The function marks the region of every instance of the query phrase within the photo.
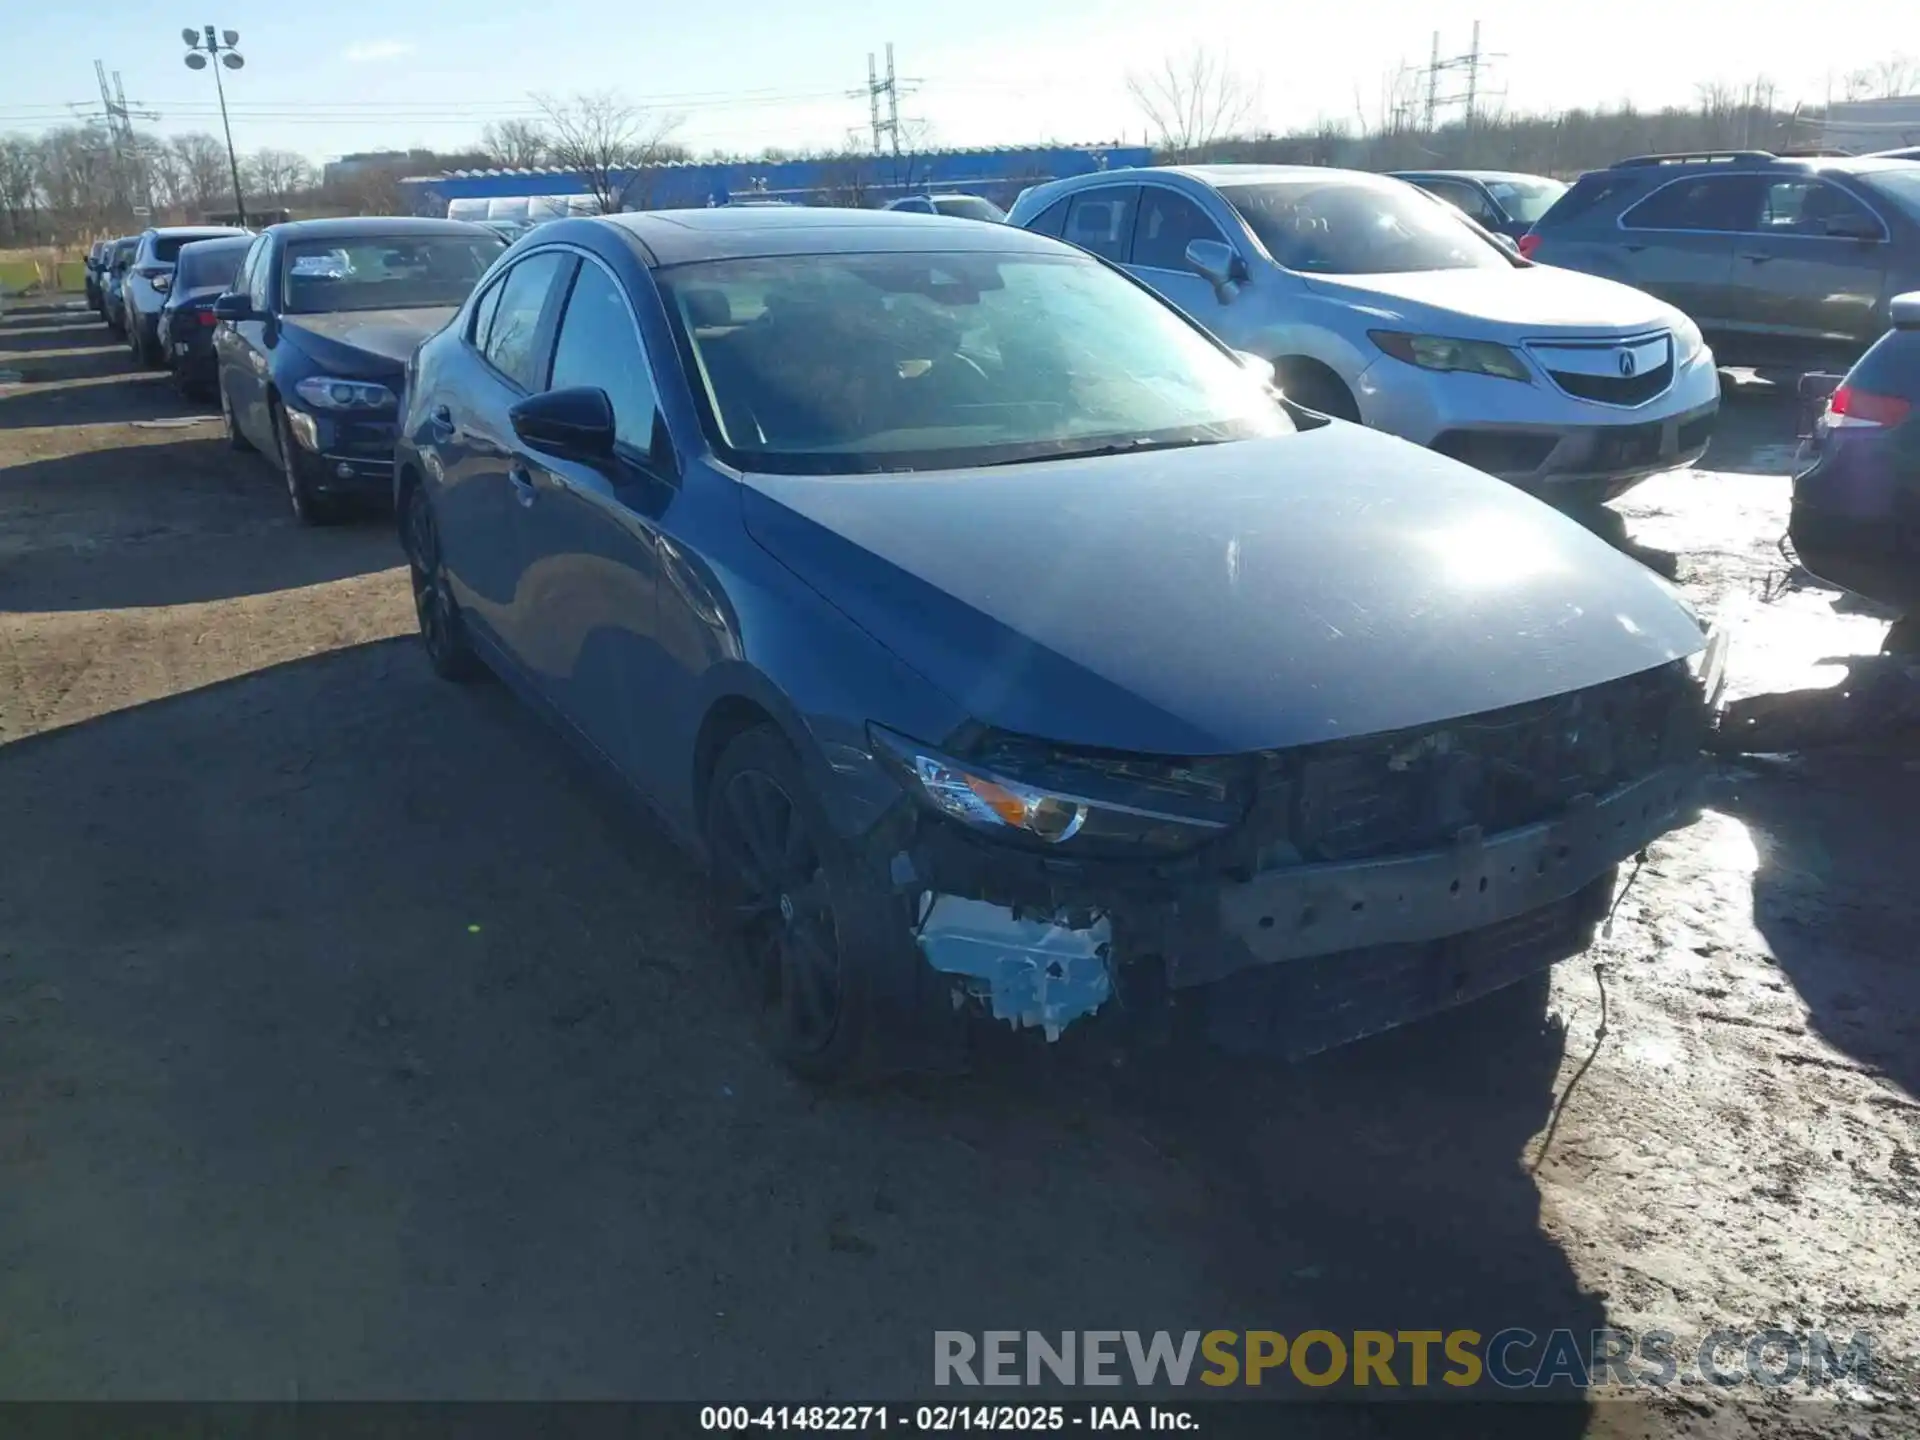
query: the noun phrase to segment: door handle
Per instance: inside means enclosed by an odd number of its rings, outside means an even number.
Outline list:
[[[518,501],[523,508],[531,507],[535,503],[537,493],[531,473],[523,466],[516,464],[509,468],[508,477]]]
[[[1771,254],[1766,252],[1739,252],[1739,257],[1757,264],[1765,263],[1775,257]]]
[[[453,438],[458,434],[449,405],[441,404],[434,407],[429,416],[429,424],[435,440],[443,441]]]

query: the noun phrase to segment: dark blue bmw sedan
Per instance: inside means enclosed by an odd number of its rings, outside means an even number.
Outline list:
[[[1191,1020],[1227,1046],[1304,1055],[1508,984],[1586,946],[1623,860],[1687,817],[1721,652],[1665,583],[1546,506],[1449,459],[1283,402],[1264,373],[1101,260],[1046,237],[947,218],[819,209],[746,207],[558,221],[518,241],[410,364],[395,491],[427,655],[444,676],[496,670],[708,860],[773,1045],[794,1069],[818,1079],[950,1063],[974,1014],[1041,1030]]]

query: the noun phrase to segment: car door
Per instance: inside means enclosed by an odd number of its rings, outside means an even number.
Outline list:
[[[1627,281],[1678,307],[1705,329],[1723,333],[1749,327],[1742,302],[1730,286],[1736,238],[1755,228],[1768,178],[1758,173],[1692,174],[1667,183],[1627,210],[1619,219],[1620,243]]]
[[[1747,297],[1745,307],[1755,328],[1775,340],[1817,348],[1862,348],[1876,337],[1889,248],[1885,223],[1860,200],[1834,184],[1811,174],[1769,177],[1757,228],[1737,239],[1731,284]]]
[[[1222,226],[1191,197],[1166,186],[1147,184],[1139,189],[1127,271],[1198,322],[1211,329],[1226,325],[1230,314],[1228,303],[1217,293],[1212,283],[1191,269],[1186,262],[1186,248],[1192,240],[1210,240],[1231,245]]]
[[[535,500],[534,485],[517,458],[519,446],[508,415],[513,404],[544,387],[554,318],[576,260],[570,252],[553,248],[532,253],[505,271],[476,305],[458,382],[444,386],[428,409],[427,420],[443,438],[435,442],[442,459],[442,477],[436,501],[443,553],[456,599],[471,622],[537,690],[540,641],[527,625],[521,583],[528,557],[529,512]]]
[[[267,402],[268,348],[269,331],[276,325],[270,310],[273,239],[262,235],[251,253],[243,277],[251,312],[246,319],[224,323],[222,367],[234,423],[242,434],[265,453],[274,453],[276,443]]]
[[[554,707],[646,794],[660,794],[661,699],[670,678],[658,635],[659,522],[676,490],[677,464],[659,404],[655,375],[630,296],[605,262],[583,255],[557,325],[549,388],[595,387],[608,396],[615,418],[615,454],[597,464],[560,459],[522,446],[513,459],[532,481],[535,497],[527,512],[529,553],[520,591],[527,628],[538,640],[536,680]]]

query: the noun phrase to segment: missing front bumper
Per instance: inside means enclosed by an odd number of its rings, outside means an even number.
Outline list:
[[[1488,836],[1465,830],[1446,848],[1361,861],[1283,866],[1240,881],[1216,874],[1174,880],[1118,869],[1077,873],[1048,868],[1034,857],[923,843],[895,867],[895,879],[916,891],[920,951],[931,968],[961,979],[962,994],[1013,1025],[1043,1027],[1050,1037],[1114,999],[1117,1011],[1195,990],[1226,1021],[1227,1036],[1271,1033],[1273,1044],[1247,1045],[1299,1056],[1413,1019],[1513,981],[1583,949],[1620,863],[1696,814],[1702,763],[1671,765],[1599,796],[1579,796],[1554,818]]]

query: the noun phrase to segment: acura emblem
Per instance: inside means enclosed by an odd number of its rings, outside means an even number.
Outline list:
[[[1631,351],[1624,350],[1619,353],[1617,362],[1619,374],[1625,378],[1630,378],[1635,374],[1636,368],[1635,357]]]

